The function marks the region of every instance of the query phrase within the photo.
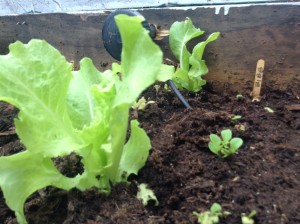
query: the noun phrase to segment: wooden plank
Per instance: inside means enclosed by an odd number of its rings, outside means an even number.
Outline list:
[[[250,3],[273,2],[279,2],[283,0],[161,0],[157,1],[153,0],[139,0],[131,1],[109,0],[75,0],[77,1],[71,0],[58,1],[56,0],[40,1],[8,0],[2,0],[0,3],[0,15],[14,15],[26,13],[64,13],[88,11],[105,10],[110,10],[124,8],[143,8],[172,6],[193,5],[204,5],[223,4]]]
[[[284,107],[288,110],[293,111],[300,111],[300,104],[292,104],[291,105],[287,105]]]
[[[259,5],[253,6],[231,8],[226,16],[221,12],[217,15],[214,8],[200,8],[184,10],[156,9],[147,9],[139,11],[151,22],[159,24],[167,30],[175,20],[181,21],[189,16],[196,25],[206,31],[206,36],[215,31],[221,31],[221,37],[207,47],[204,56],[210,71],[206,77],[216,89],[222,91],[226,89],[242,92],[246,90],[250,93],[253,83],[253,71],[255,71],[257,59],[262,59],[266,61],[266,65],[264,73],[264,85],[270,86],[275,89],[285,90],[292,86],[296,91],[300,92],[300,69],[299,65],[300,55],[300,7],[296,5]],[[8,45],[17,40],[27,42],[33,38],[45,39],[63,53],[68,60],[75,60],[75,68],[82,57],[91,57],[98,68],[102,71],[106,64],[110,65],[113,60],[104,49],[101,38],[101,30],[104,20],[108,13],[96,13],[92,14],[38,14],[0,17],[0,54],[8,53]],[[164,52],[165,56],[172,58],[167,39],[158,42]],[[193,41],[191,45],[197,42]]]

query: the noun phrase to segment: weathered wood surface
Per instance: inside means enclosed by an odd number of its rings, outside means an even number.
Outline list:
[[[113,9],[128,8],[146,8],[175,6],[192,5],[203,5],[224,4],[247,3],[274,2],[280,2],[283,0],[133,0],[135,1],[129,0],[75,0],[77,1],[71,0],[33,0],[29,1],[19,0],[0,0],[0,15],[14,15],[26,13],[30,12],[49,13],[65,13],[85,11],[109,10]],[[285,2],[293,2],[296,0],[285,0]]]
[[[264,74],[264,86],[271,86],[276,89],[285,89],[291,87],[296,91],[300,91],[300,68],[299,64],[300,58],[300,6],[284,5],[258,5],[254,6],[230,8],[229,12],[226,16],[222,11],[217,15],[214,8],[200,8],[184,10],[156,9],[147,9],[140,11],[150,22],[158,24],[168,29],[173,22],[183,20],[187,17],[191,18],[196,26],[206,31],[206,35],[218,30],[222,33],[221,37],[207,47],[204,57],[210,70],[206,78],[219,90],[229,89],[243,93],[245,89],[249,92],[253,83],[257,59],[264,59],[266,63]],[[101,29],[105,18],[108,13],[95,13],[91,14],[38,14],[0,17],[0,54],[8,53],[8,45],[17,40],[27,42],[33,38],[45,39],[63,53],[68,60],[74,60],[77,66],[80,59],[84,57],[91,57],[98,68],[102,71],[105,64],[110,64],[113,60],[104,49],[101,38]],[[168,45],[168,38],[158,42],[164,51],[165,57],[172,58]]]

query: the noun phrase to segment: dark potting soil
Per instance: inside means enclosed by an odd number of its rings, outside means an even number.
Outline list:
[[[287,224],[293,224],[300,223],[300,159],[300,112],[297,108],[293,110],[292,105],[299,104],[300,94],[294,91],[281,92],[266,88],[261,102],[253,103],[247,92],[243,93],[245,98],[237,99],[236,94],[228,93],[216,94],[207,87],[200,94],[184,94],[194,109],[190,110],[184,108],[173,94],[162,87],[157,93],[152,86],[144,95],[146,99],[155,100],[156,104],[150,104],[145,111],[138,111],[138,118],[141,125],[147,132],[152,142],[152,149],[145,167],[140,171],[138,176],[131,176],[131,185],[121,184],[114,186],[110,195],[106,196],[99,194],[95,188],[82,193],[75,189],[68,192],[54,188],[48,187],[34,194],[26,201],[25,210],[27,220],[33,224],[57,224],[80,223],[93,224],[97,223],[114,224],[118,223],[123,224],[147,223],[151,224],[186,223],[198,223],[193,211],[202,212],[208,210],[214,201],[220,204],[224,210],[232,214],[221,219],[220,223],[241,223],[241,213],[249,213],[254,209],[257,213],[254,223]],[[4,103],[0,103],[0,156],[7,155],[22,151],[23,147],[14,131],[12,121],[17,112],[14,108]],[[245,142],[238,153],[223,160],[212,154],[208,148],[209,133],[220,133],[224,128],[233,130],[233,136],[242,138]],[[145,208],[136,197],[137,187],[139,183],[147,183],[154,191],[159,201],[159,206],[155,207],[151,202]],[[81,171],[80,163],[74,154],[68,158],[55,160],[56,165],[60,167],[64,174],[71,176]],[[0,191],[0,223],[9,224],[16,223],[14,213],[9,210]],[[234,115],[242,115],[241,119],[235,122],[230,119]],[[271,108],[275,113],[268,112],[265,107]],[[241,125],[245,127],[245,131],[238,130]]]

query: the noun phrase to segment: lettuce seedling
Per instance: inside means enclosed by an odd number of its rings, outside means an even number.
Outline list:
[[[213,203],[209,211],[201,212],[202,213],[194,212],[192,213],[197,216],[199,224],[215,224],[219,223],[219,219],[222,217],[226,217],[226,216],[230,215],[230,212],[224,211],[222,211],[222,209],[221,205],[217,203]]]
[[[38,190],[47,186],[52,186],[66,190],[73,188],[84,190],[95,187],[104,192],[109,192],[112,184],[122,181],[126,182],[129,174],[136,174],[145,163],[151,147],[149,138],[144,130],[140,128],[137,119],[130,122],[131,134],[126,144],[129,110],[142,92],[157,80],[163,81],[159,75],[159,71],[162,65],[162,53],[158,46],[153,43],[145,29],[141,25],[142,19],[138,17],[131,17],[124,15],[117,15],[116,21],[121,33],[123,48],[121,65],[102,73],[97,70],[89,58],[81,59],[79,71],[72,71],[72,64],[67,62],[60,52],[43,40],[32,40],[27,44],[23,44],[19,41],[9,46],[10,54],[0,56],[0,100],[5,101],[19,108],[19,114],[15,120],[16,132],[27,150],[8,156],[0,156],[0,186],[7,204],[15,213],[19,223],[27,223],[24,214],[24,203],[29,196]],[[79,155],[84,168],[83,173],[71,178],[61,174],[53,163],[52,158],[68,155],[72,153]],[[121,72],[121,78],[115,73]]]
[[[137,198],[142,201],[143,205],[145,206],[150,202],[148,201],[153,201],[156,203],[153,205],[157,206],[159,205],[159,201],[158,201],[156,196],[153,190],[149,188],[147,184],[143,183],[138,186]]]
[[[154,104],[156,102],[154,101],[148,101],[143,97],[141,97],[138,101],[133,104],[132,109],[137,110],[145,110],[146,106],[150,104]]]
[[[180,89],[186,89],[192,92],[199,92],[206,83],[206,81],[202,79],[202,76],[208,73],[208,69],[205,62],[202,58],[204,50],[207,44],[217,39],[220,33],[218,32],[213,33],[208,37],[206,41],[198,43],[193,49],[191,54],[186,46],[189,41],[200,36],[205,32],[200,29],[194,26],[191,19],[187,18],[184,22],[177,22],[173,23],[170,29],[170,35],[169,37],[170,47],[174,55],[178,60],[180,64],[176,71],[173,75],[172,79],[176,86]]]
[[[240,100],[244,98],[245,97],[241,94],[237,94],[236,97],[237,100]]]
[[[243,140],[240,138],[232,138],[232,132],[230,129],[226,129],[221,132],[221,139],[218,135],[214,134],[210,134],[210,141],[208,145],[209,149],[215,154],[222,158],[224,158],[228,157],[228,156],[236,153],[243,143]]]
[[[156,101],[148,101],[143,97],[141,97],[138,101],[133,104],[131,108],[133,109],[133,116],[136,120],[138,117],[138,111],[141,110],[145,110],[147,106],[147,105],[152,104],[156,103],[154,102]]]
[[[248,214],[244,213],[241,214],[241,220],[242,224],[253,224],[255,223],[254,218],[256,216],[257,212],[254,210],[252,211]]]
[[[233,122],[235,122],[241,119],[243,117],[240,115],[234,115],[229,119]]]

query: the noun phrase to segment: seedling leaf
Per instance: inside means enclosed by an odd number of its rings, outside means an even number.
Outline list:
[[[222,140],[225,142],[229,142],[229,141],[232,137],[232,133],[230,129],[226,129],[226,130],[221,131]]]
[[[217,203],[213,203],[213,204],[210,209],[211,212],[214,213],[221,213],[222,212],[222,208],[221,205]]]
[[[220,145],[222,141],[220,137],[219,136],[215,134],[211,134],[210,137],[210,138],[212,142],[213,143],[217,145]]]
[[[237,151],[238,148],[241,147],[242,143],[243,145],[243,140],[240,138],[232,138],[230,141],[230,147],[234,152]]]
[[[192,23],[192,21],[188,18],[183,22],[177,22],[173,23],[170,29],[170,38],[169,40],[171,49],[174,55],[180,62],[180,66],[183,70],[188,71],[189,69],[189,58],[192,54],[187,50],[186,46],[187,42],[188,42],[192,39],[203,34],[205,32],[197,28],[196,29]]]
[[[214,134],[210,134],[210,141],[208,144],[208,146],[211,151],[212,152],[222,158],[225,158],[232,154],[236,153],[239,147],[243,144],[243,140],[240,138],[232,138],[232,132],[230,129],[226,129],[221,132],[222,139],[218,136]]]
[[[202,87],[206,84],[206,81],[202,79],[202,75],[203,76],[208,73],[208,69],[206,65],[204,60],[202,60],[203,53],[205,48],[207,44],[217,39],[220,33],[218,32],[212,34],[206,39],[208,40],[198,43],[193,49],[192,54],[189,59],[189,63],[191,66],[188,72],[189,82],[190,83],[188,88],[184,87],[187,89],[191,89],[194,93],[200,91]]]
[[[162,82],[166,82],[168,80],[172,79],[172,75],[174,74],[175,70],[174,66],[163,64],[162,64],[160,68],[159,72],[157,76],[157,80]]]
[[[211,142],[210,140],[208,147],[209,145],[209,148],[213,153],[218,154],[219,149],[222,141],[221,141],[220,137],[214,134],[211,134],[210,136]]]
[[[154,200],[155,202],[155,206],[158,206],[159,204],[159,200],[158,202],[157,198],[154,193],[153,190],[150,189],[147,184],[142,183],[142,184],[139,185],[138,188],[137,198],[142,201],[143,205],[145,206],[147,205],[149,201]]]
[[[274,110],[269,107],[264,107],[265,110],[270,113],[274,113]]]
[[[251,211],[251,213],[247,215],[248,214],[243,213],[241,214],[241,218],[242,224],[253,224],[255,223],[253,217],[257,215],[255,214],[257,214],[255,210]]]
[[[199,92],[206,83],[206,81],[202,79],[202,76],[208,73],[208,69],[205,62],[202,58],[204,50],[207,44],[217,39],[220,33],[216,32],[212,34],[204,41],[197,44],[193,49],[192,53],[189,52],[186,45],[190,40],[203,34],[205,32],[195,27],[192,22],[188,17],[185,21],[181,22],[177,22],[173,23],[170,29],[170,36],[169,40],[171,49],[176,58],[179,60],[180,66],[176,70],[172,78],[174,82],[179,89],[186,89],[193,92]]]
[[[216,224],[219,222],[219,218],[222,217],[224,217],[230,214],[230,212],[224,211],[223,213],[221,205],[217,203],[213,203],[213,205],[211,206],[209,211],[207,211],[199,213],[197,212],[193,212],[193,214],[197,216],[199,224]]]
[[[143,97],[141,97],[138,101],[133,104],[132,108],[138,110],[145,110],[146,106],[150,104],[154,104],[156,102],[154,101],[148,101]]]

